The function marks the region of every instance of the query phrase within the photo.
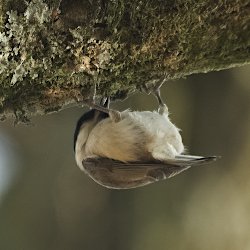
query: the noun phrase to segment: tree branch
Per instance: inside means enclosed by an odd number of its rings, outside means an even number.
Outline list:
[[[220,1],[204,0],[140,1],[123,0],[113,1],[98,0],[94,1],[88,0],[57,0],[51,1],[33,0],[26,6],[25,1],[5,0],[0,3],[1,30],[0,37],[0,119],[14,113],[18,121],[25,121],[27,116],[39,113],[47,113],[59,110],[68,105],[76,103],[77,99],[89,98],[91,88],[97,84],[97,96],[111,96],[115,99],[125,97],[146,83],[153,84],[163,76],[167,79],[174,79],[197,73],[219,70],[249,63],[250,59],[250,0]]]

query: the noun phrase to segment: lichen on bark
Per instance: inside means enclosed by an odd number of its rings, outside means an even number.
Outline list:
[[[4,26],[0,34],[0,109],[2,120],[5,114],[14,113],[18,120],[26,120],[26,116],[38,113],[47,113],[52,111],[59,110],[69,103],[74,103],[79,96],[83,98],[88,97],[92,87],[96,83],[98,96],[113,96],[114,99],[124,97],[139,88],[142,84],[156,80],[160,78],[173,79],[199,72],[205,72],[222,69],[244,64],[250,62],[250,0],[222,1],[205,1],[199,0],[145,1],[122,1],[56,0],[52,1],[32,0],[28,4],[24,1],[6,0],[2,4],[1,14]]]

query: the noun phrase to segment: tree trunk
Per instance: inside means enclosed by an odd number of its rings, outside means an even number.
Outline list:
[[[197,73],[219,70],[249,63],[250,59],[250,0],[225,1],[199,0],[172,0],[168,1],[146,0],[139,1],[123,0],[112,1],[104,0],[57,0],[51,1],[33,0],[27,5],[24,0],[1,0],[0,5],[0,23],[1,27],[0,40],[0,118],[3,119],[10,114],[15,114],[17,121],[26,121],[27,117],[39,113],[47,113],[59,110],[82,99],[91,97],[94,83],[97,87],[97,96],[111,96],[115,99],[124,97],[138,89],[144,84],[154,85],[158,79],[174,79]]]

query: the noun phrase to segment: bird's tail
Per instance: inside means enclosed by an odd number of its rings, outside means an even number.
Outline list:
[[[188,169],[193,166],[196,166],[206,164],[217,160],[220,157],[215,156],[211,156],[205,157],[201,156],[185,155],[179,155],[172,159],[166,160],[164,161],[165,165],[161,169],[165,176],[163,177],[168,178],[170,178]]]
[[[186,155],[177,155],[174,159],[168,160],[167,159],[167,163],[172,163],[173,165],[184,166],[190,166],[201,165],[209,163],[213,161],[215,161],[220,157],[216,156],[210,156],[206,157],[202,156]]]

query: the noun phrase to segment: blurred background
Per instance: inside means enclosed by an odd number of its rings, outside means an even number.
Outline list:
[[[162,94],[168,105],[172,120],[182,131],[183,139],[189,153],[199,155],[219,155],[223,157],[214,164],[193,168],[172,179],[137,189],[119,191],[106,189],[94,182],[78,169],[74,161],[73,146],[73,134],[76,122],[84,110],[79,108],[68,109],[55,114],[32,118],[32,126],[14,125],[12,120],[0,124],[0,249],[7,250],[110,250],[114,249],[125,250],[163,250],[168,249],[203,250],[218,249],[223,250],[250,249],[250,163],[250,66],[228,70],[191,76],[186,79],[170,82],[163,87]],[[129,108],[136,110],[153,110],[157,108],[157,103],[154,97],[143,94],[135,94],[123,102],[118,102],[112,105],[120,110]]]

